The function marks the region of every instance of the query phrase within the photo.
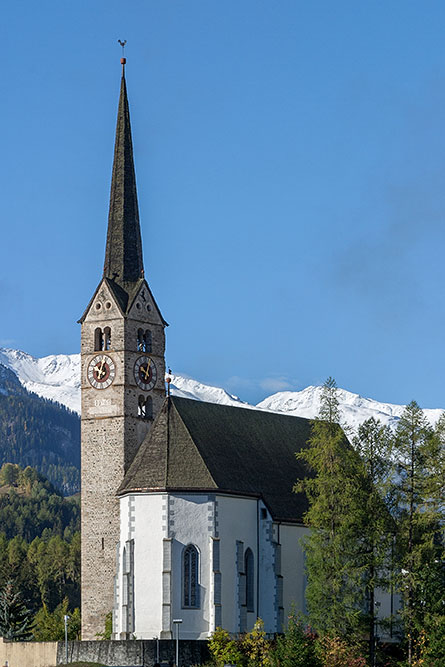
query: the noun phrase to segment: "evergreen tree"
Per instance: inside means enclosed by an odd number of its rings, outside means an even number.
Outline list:
[[[408,648],[408,663],[412,664],[416,639],[430,617],[441,610],[443,595],[443,542],[442,538],[443,520],[440,510],[441,501],[437,492],[441,482],[435,475],[443,422],[434,434],[418,404],[413,401],[406,408],[398,424],[395,439],[395,452],[397,456],[398,470],[393,480],[397,503],[396,517],[397,523],[397,556],[398,588],[403,600],[403,606],[401,611]]]
[[[360,514],[360,545],[363,582],[366,598],[370,664],[374,666],[376,642],[375,631],[377,619],[376,606],[376,588],[388,588],[391,571],[391,556],[393,535],[395,528],[390,512],[391,503],[389,482],[392,466],[390,458],[392,435],[390,428],[383,426],[380,421],[372,418],[363,423],[358,430],[358,435],[354,440],[355,449],[360,454],[366,475],[364,482],[364,510]]]
[[[31,614],[25,605],[19,591],[15,590],[13,582],[9,580],[0,592],[0,635],[6,639],[18,641],[24,641],[29,639],[31,634]]]
[[[272,653],[271,660],[272,665],[279,667],[322,667],[322,663],[318,654],[315,635],[305,626],[301,618],[292,610],[288,620],[288,624],[283,636],[278,637],[275,651]]]
[[[347,441],[339,424],[339,412],[336,383],[330,377],[323,386],[319,416],[312,424],[312,432],[308,448],[296,455],[307,463],[313,474],[295,484],[294,491],[306,493],[309,503],[309,508],[305,516],[305,522],[310,528],[310,533],[304,544],[308,582],[306,594],[310,623],[320,634],[342,634],[356,631],[362,619],[363,588],[362,581],[363,567],[360,558],[360,538],[367,487],[365,471],[358,456]]]
[[[80,611],[77,607],[73,612],[69,613],[69,603],[66,597],[55,609],[51,614],[45,604],[36,614],[33,625],[33,636],[36,641],[63,641],[65,636],[65,625],[64,616],[68,615],[67,629],[68,639],[73,640],[80,639]]]

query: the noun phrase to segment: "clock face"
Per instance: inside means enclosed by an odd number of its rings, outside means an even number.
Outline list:
[[[107,355],[100,354],[94,357],[90,362],[88,366],[87,376],[90,383],[95,389],[104,389],[111,385],[115,377],[116,369],[113,360]]]
[[[157,370],[154,360],[147,356],[141,356],[136,360],[134,368],[134,375],[136,383],[142,390],[147,391],[151,390],[155,386],[157,379]]]

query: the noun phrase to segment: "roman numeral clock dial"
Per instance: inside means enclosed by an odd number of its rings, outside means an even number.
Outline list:
[[[88,379],[91,385],[96,389],[104,389],[111,385],[115,377],[116,370],[115,365],[110,356],[101,354],[94,357],[89,363],[87,373]]]
[[[141,356],[136,360],[134,368],[134,375],[136,383],[142,390],[147,391],[151,390],[155,386],[157,379],[157,370],[154,360],[147,356]]]

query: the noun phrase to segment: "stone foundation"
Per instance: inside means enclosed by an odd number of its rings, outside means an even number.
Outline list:
[[[69,662],[86,661],[99,663],[111,667],[153,667],[158,662],[168,665],[175,665],[176,644],[175,640],[126,640],[124,641],[76,641],[68,642],[68,656]],[[194,665],[198,665],[207,661],[209,657],[207,642],[196,640],[179,640],[179,667],[187,667]],[[57,664],[63,664],[65,660],[65,644],[59,641],[57,651]],[[12,664],[8,667],[17,667]]]
[[[128,640],[124,641],[68,641],[68,663],[82,661],[98,663],[107,667],[153,667],[159,661],[164,667],[175,665],[176,644],[174,640]],[[8,667],[55,667],[66,662],[64,642],[11,642],[0,637],[0,666],[5,665],[8,661]],[[185,667],[202,664],[208,660],[209,655],[206,641],[190,640],[179,640],[179,667]]]

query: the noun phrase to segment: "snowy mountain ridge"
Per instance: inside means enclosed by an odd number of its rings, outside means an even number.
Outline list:
[[[0,347],[0,364],[12,370],[26,389],[38,395],[60,403],[75,412],[80,413],[80,354],[64,355],[52,355],[41,358],[36,358],[22,351]]]
[[[0,348],[0,364],[13,371],[24,387],[40,396],[56,401],[80,414],[80,354],[52,355],[39,359],[19,350]],[[273,394],[254,406],[231,394],[222,388],[208,385],[191,378],[187,378],[179,375],[172,375],[171,391],[173,395],[220,404],[268,411],[313,419],[318,413],[322,388],[318,386],[310,386],[300,391],[284,391]],[[371,417],[378,419],[383,423],[394,427],[404,410],[404,406],[380,402],[340,388],[338,394],[342,423],[355,431],[360,423]],[[442,409],[424,409],[425,414],[431,424],[435,424],[442,413]],[[5,393],[5,389],[2,385],[0,372],[0,393]]]

